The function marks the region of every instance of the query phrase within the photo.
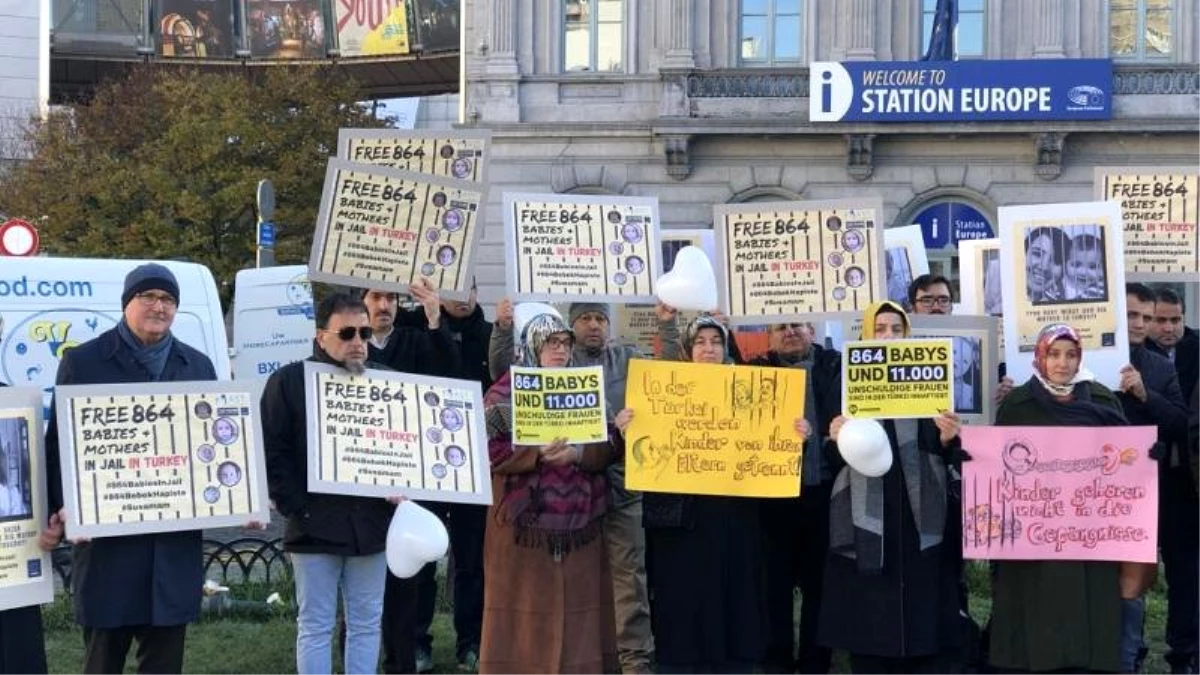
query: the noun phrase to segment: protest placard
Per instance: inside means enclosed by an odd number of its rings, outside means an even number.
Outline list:
[[[943,411],[954,409],[954,368],[952,340],[946,339],[903,339],[895,340],[854,341],[846,343],[843,360],[843,414],[849,417],[882,419],[934,417]]]
[[[964,557],[970,559],[1016,560],[1085,560],[1157,563],[1158,463],[1147,455],[1157,436],[1156,427],[964,427],[961,431],[962,446],[972,455],[972,461],[963,463],[962,504]]]
[[[910,314],[912,338],[950,338],[952,346],[954,410],[964,424],[983,425],[993,423],[995,410],[994,394],[998,383],[998,350],[996,346],[998,331],[998,321],[995,317]]]
[[[769,497],[796,497],[799,493],[803,443],[793,425],[804,409],[806,372],[802,370],[634,359],[630,362],[625,403],[636,415],[624,435],[627,444],[626,483],[630,490],[693,494]]]
[[[1080,332],[1089,370],[1096,374],[1098,381],[1113,389],[1119,388],[1120,370],[1129,360],[1120,206],[1116,202],[1099,202],[1001,207],[999,211],[1000,253],[1003,315],[1009,319],[1004,322],[1007,375],[1019,383],[1033,376],[1032,354],[1039,331],[1048,324],[1066,323]]]
[[[960,286],[960,300],[962,312],[966,314],[994,316],[998,319],[995,357],[999,360],[1003,360],[1004,344],[1002,281],[1002,271],[1000,257],[1000,239],[964,240],[959,242]]]
[[[405,293],[413,282],[422,277],[430,279],[445,299],[466,300],[471,290],[476,243],[481,232],[480,209],[487,189],[476,183],[330,159],[327,166],[324,187],[309,263],[310,280]]]
[[[886,289],[886,298],[903,306],[908,307],[908,289],[914,279],[929,272],[929,262],[920,224],[900,227],[888,227],[884,231]]]
[[[714,207],[714,225],[718,262],[716,270],[722,310],[738,325],[821,319],[832,313],[859,311],[883,297],[885,274],[881,264],[881,203],[873,199],[719,205]]]
[[[308,489],[313,492],[376,497],[402,496],[445,502],[491,504],[492,496],[481,390],[477,382],[368,369],[363,375],[354,375],[330,365],[305,362],[305,372],[308,433]]]
[[[0,610],[52,602],[54,595],[53,571],[50,554],[41,550],[38,544],[38,536],[48,519],[43,429],[42,391],[36,388],[5,388],[0,388],[0,475],[4,476],[0,488]]]
[[[658,324],[655,305],[629,304],[614,305],[613,323],[614,335],[624,343],[637,347],[646,355],[661,355],[662,346],[658,339]],[[712,231],[697,229],[666,229],[661,232],[662,268],[665,273],[673,268],[676,255],[685,246],[695,246],[703,250],[715,268],[715,245]],[[679,311],[677,319],[681,326],[694,319],[701,313],[696,311]]]
[[[655,299],[654,286],[662,271],[657,199],[640,197],[505,193],[504,198],[506,260],[508,293],[514,300],[569,301],[585,298],[590,302],[650,303]]]
[[[1198,214],[1200,210],[1199,169],[1193,167],[1099,167],[1095,168],[1094,195],[1097,200],[1114,200],[1120,202],[1123,220],[1125,276],[1128,280],[1161,282],[1180,281],[1195,281],[1200,270],[1200,239],[1197,235]]]
[[[338,157],[354,163],[361,163],[479,183],[486,183],[491,133],[487,130],[467,130],[357,129],[343,128],[338,131]]]
[[[69,538],[115,536],[245,525],[249,521],[268,522],[269,517],[260,414],[255,385],[245,381],[226,382],[206,381],[89,385],[63,385],[56,388],[56,398],[64,501],[67,512],[66,533]]]
[[[609,439],[604,391],[604,375],[602,366],[575,368],[529,368],[513,365],[512,370],[513,445],[545,445],[559,438],[578,444],[605,442]]]

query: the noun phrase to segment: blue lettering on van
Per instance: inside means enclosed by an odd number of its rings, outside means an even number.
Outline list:
[[[272,373],[280,368],[282,364],[278,360],[273,362],[259,362],[257,365],[257,372],[264,375]]]
[[[30,280],[26,275],[13,279],[0,279],[0,297],[93,297],[92,283],[88,281],[74,280]]]

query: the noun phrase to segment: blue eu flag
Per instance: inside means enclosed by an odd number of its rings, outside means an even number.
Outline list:
[[[937,0],[934,18],[927,51],[922,60],[929,61],[955,61],[955,30],[958,20],[958,5],[957,0]]]

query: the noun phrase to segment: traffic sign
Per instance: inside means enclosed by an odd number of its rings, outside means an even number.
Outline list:
[[[273,248],[275,244],[275,228],[272,222],[265,221],[258,223],[258,246],[266,248]]]
[[[0,225],[0,255],[22,257],[35,255],[38,251],[40,240],[36,229],[28,222],[18,219],[11,219]]]

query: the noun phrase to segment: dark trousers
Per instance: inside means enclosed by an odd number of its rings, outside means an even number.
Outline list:
[[[389,572],[385,584],[384,602],[381,622],[382,666],[383,673],[392,674],[407,674],[416,672],[414,635],[416,626],[418,578],[402,579]]]
[[[424,505],[442,518],[448,528],[452,558],[450,573],[453,601],[453,620],[456,637],[456,655],[461,662],[469,650],[478,652],[481,638],[484,587],[483,568],[483,543],[487,512],[487,506],[466,504],[432,503]],[[430,630],[434,616],[437,592],[436,563],[430,563],[416,576],[417,598],[415,639],[418,648],[431,652],[433,640]]]
[[[1200,638],[1200,540],[1200,501],[1189,467],[1167,467],[1160,471],[1160,543],[1167,589],[1167,604],[1166,641],[1168,649],[1165,659],[1172,667],[1177,668],[1196,663]]]
[[[825,559],[829,544],[829,504],[831,483],[814,486],[804,486],[800,498],[765,500],[763,506],[763,524],[766,558],[767,605],[769,633],[767,651],[763,666],[764,672],[828,673],[831,662],[831,650],[816,643]],[[796,635],[793,618],[794,588],[799,586],[802,602],[799,630],[799,654],[795,653]]]
[[[47,673],[47,666],[41,610],[40,606],[35,605],[0,611],[0,673],[31,673],[42,674]]]
[[[135,626],[115,628],[83,628],[85,649],[83,673],[107,674],[124,672],[126,658],[133,641],[137,640],[136,657],[137,673],[172,674],[182,672],[187,624],[175,626]]]
[[[943,673],[956,671],[947,668],[945,661],[940,656],[906,657],[883,657],[870,655],[850,654],[849,659],[852,673]]]

